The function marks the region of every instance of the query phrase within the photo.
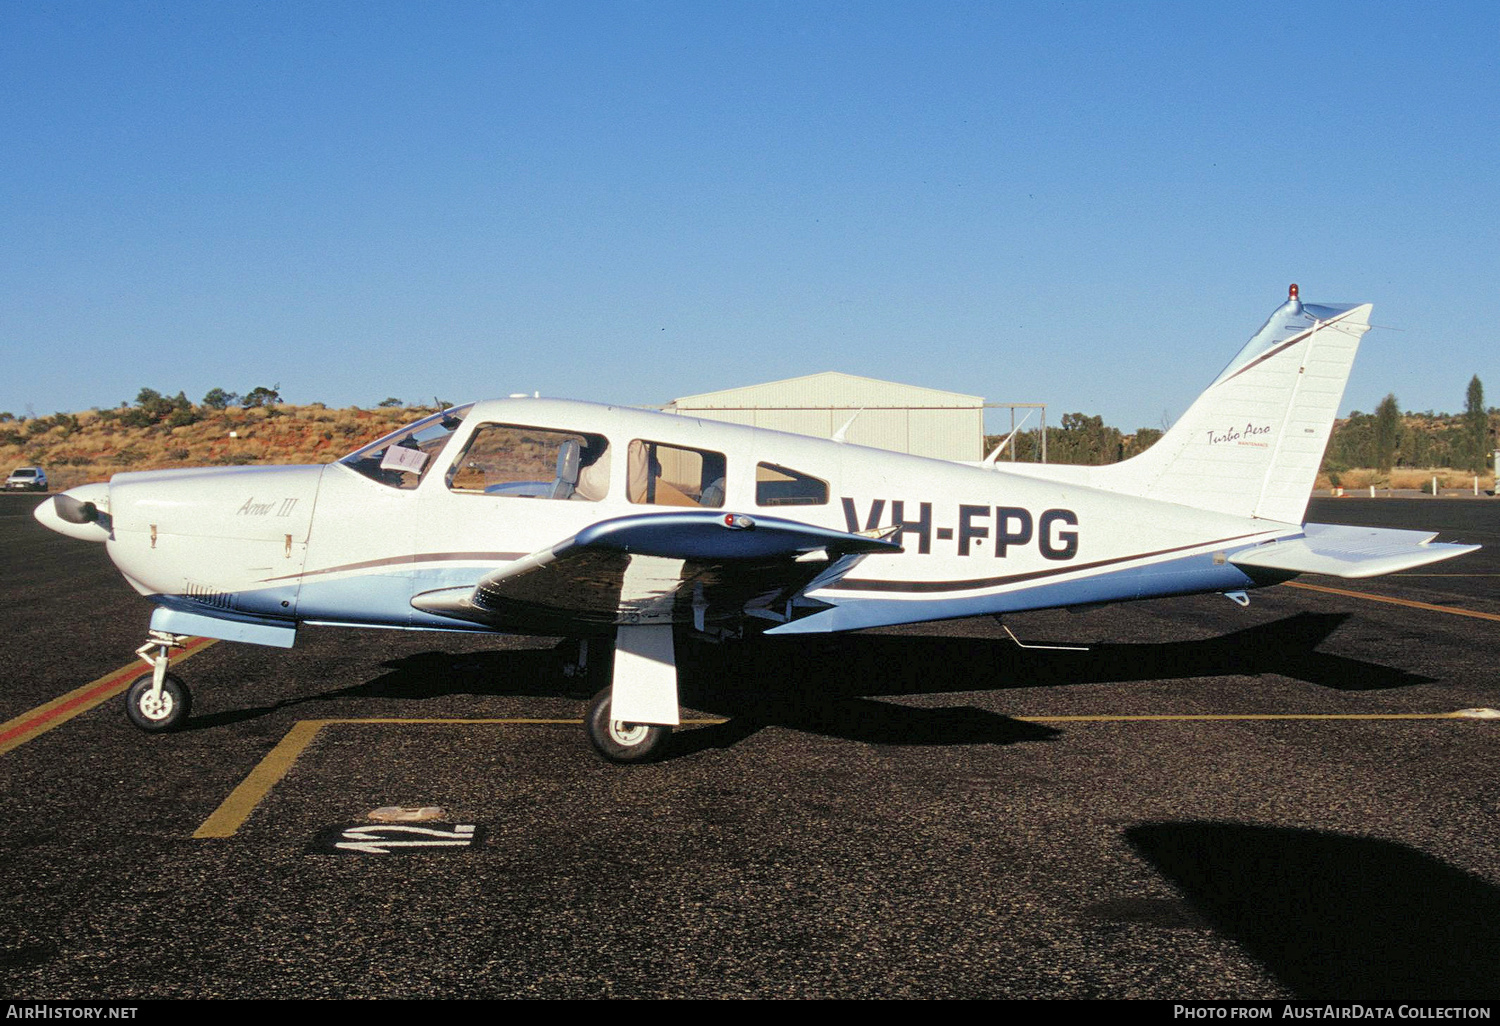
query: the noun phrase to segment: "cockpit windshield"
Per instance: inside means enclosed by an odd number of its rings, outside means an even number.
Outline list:
[[[403,489],[415,488],[469,412],[473,404],[450,408],[424,418],[386,435],[346,456],[339,462],[380,483]]]

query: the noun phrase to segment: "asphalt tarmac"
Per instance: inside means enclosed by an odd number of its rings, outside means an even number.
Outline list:
[[[1389,717],[1499,706],[1500,500],[1315,500],[1309,519],[1442,530],[1442,539],[1485,543],[1482,552],[1408,574],[1357,582],[1317,578],[1257,591],[1248,610],[1213,595],[1008,618],[1022,641],[1090,644],[1088,652],[1017,649],[990,619],[690,652],[683,675],[703,725],[680,732],[663,763],[627,769],[599,761],[576,722],[586,701],[568,691],[557,640],[305,628],[291,651],[218,643],[180,666],[195,698],[187,730],[150,737],[129,726],[116,697],[0,753],[0,996],[9,999],[282,998],[875,997],[1462,1000],[1500,999],[1500,818],[1495,811],[1500,720]],[[49,534],[27,515],[38,497],[0,496],[0,652],[7,667],[0,722],[11,722],[128,664],[144,636],[151,606],[129,590],[100,547]],[[379,806],[441,806],[434,833],[348,832]],[[434,843],[381,848],[394,837]]]

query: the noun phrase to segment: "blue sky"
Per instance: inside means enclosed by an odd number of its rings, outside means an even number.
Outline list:
[[[1310,302],[1374,301],[1375,315],[1343,407],[1369,411],[1390,390],[1410,409],[1458,410],[1474,373],[1500,406],[1500,188],[1500,4],[614,2],[610,3],[117,3],[11,0],[0,12],[0,410],[40,414],[119,403],[145,386],[190,396],[278,383],[288,401],[371,405],[387,397],[460,400],[522,391],[633,404],[832,369],[987,396],[1097,414],[1127,430],[1178,417],[1297,281]]]

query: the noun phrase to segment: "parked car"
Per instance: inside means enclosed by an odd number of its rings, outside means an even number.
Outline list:
[[[46,492],[49,486],[45,473],[40,467],[21,467],[14,470],[6,480],[4,487],[8,491],[37,491]]]

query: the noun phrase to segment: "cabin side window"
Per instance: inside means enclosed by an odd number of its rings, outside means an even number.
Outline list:
[[[607,494],[609,483],[609,443],[602,435],[510,424],[488,423],[478,426],[464,450],[448,471],[447,486],[456,492],[518,498],[538,498],[560,500],[598,501]]]
[[[631,503],[711,508],[720,508],[724,505],[726,460],[722,453],[675,446],[651,441],[635,440],[630,443],[628,457],[628,498]]]
[[[763,462],[756,465],[756,503],[760,506],[799,506],[826,505],[829,500],[829,486],[826,481],[783,466]]]

